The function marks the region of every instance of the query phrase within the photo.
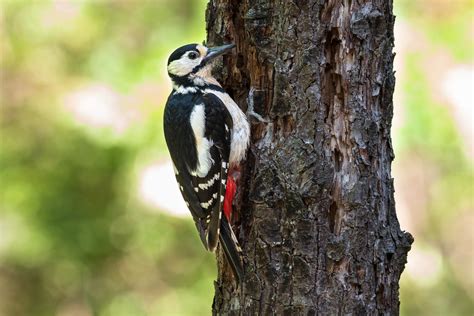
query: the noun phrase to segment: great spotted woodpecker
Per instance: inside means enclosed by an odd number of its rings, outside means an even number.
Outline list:
[[[214,251],[219,241],[237,279],[241,280],[243,272],[241,250],[239,244],[230,224],[232,213],[232,203],[239,174],[239,164],[245,157],[249,142],[250,134],[249,124],[245,115],[212,75],[211,72],[215,58],[229,51],[236,46],[232,44],[211,48],[196,44],[189,44],[176,49],[169,57],[167,69],[173,85],[173,89],[165,107],[164,120],[164,130],[166,142],[174,165],[176,178],[183,197],[191,213],[203,244],[207,250]]]

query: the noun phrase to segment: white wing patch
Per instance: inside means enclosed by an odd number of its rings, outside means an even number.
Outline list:
[[[205,109],[204,104],[200,104],[195,106],[191,114],[190,119],[190,123],[193,130],[196,141],[196,145],[198,160],[198,164],[197,169],[190,172],[193,176],[205,177],[208,173],[214,162],[211,156],[210,149],[214,144],[212,140],[208,140],[208,139],[204,137],[205,133]]]

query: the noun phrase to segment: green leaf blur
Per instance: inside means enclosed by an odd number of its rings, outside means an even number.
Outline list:
[[[137,198],[137,170],[149,162],[166,157],[161,125],[162,110],[170,89],[165,71],[167,55],[178,45],[205,40],[205,1],[167,1],[12,1],[2,2],[2,15],[0,20],[2,61],[0,178],[2,183],[0,225],[0,315],[209,315],[213,294],[213,282],[216,272],[213,256],[205,252],[190,220],[173,217],[162,212],[155,212]],[[75,94],[93,89],[125,100],[120,113],[134,111],[132,122],[124,128],[107,122],[92,126],[76,119],[67,105]]]

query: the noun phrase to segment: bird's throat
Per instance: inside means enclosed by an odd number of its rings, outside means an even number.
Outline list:
[[[220,87],[221,87],[220,83],[214,78],[211,72],[211,68],[210,66],[206,66],[201,69],[191,76],[190,78],[194,83],[194,84],[199,86],[210,85],[216,85]]]

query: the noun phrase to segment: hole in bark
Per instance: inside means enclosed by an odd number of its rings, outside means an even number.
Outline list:
[[[336,172],[339,172],[341,169],[342,158],[342,154],[337,147],[336,149],[335,147],[334,154],[335,168]]]
[[[242,54],[238,54],[236,63],[236,67],[239,68],[243,68],[245,64],[244,61],[244,56]]]
[[[329,224],[331,232],[334,233],[335,225],[336,222],[337,206],[336,202],[333,201],[330,206],[329,213]]]
[[[392,260],[390,259],[392,259],[394,254],[392,253],[386,253],[387,260],[390,261]]]

